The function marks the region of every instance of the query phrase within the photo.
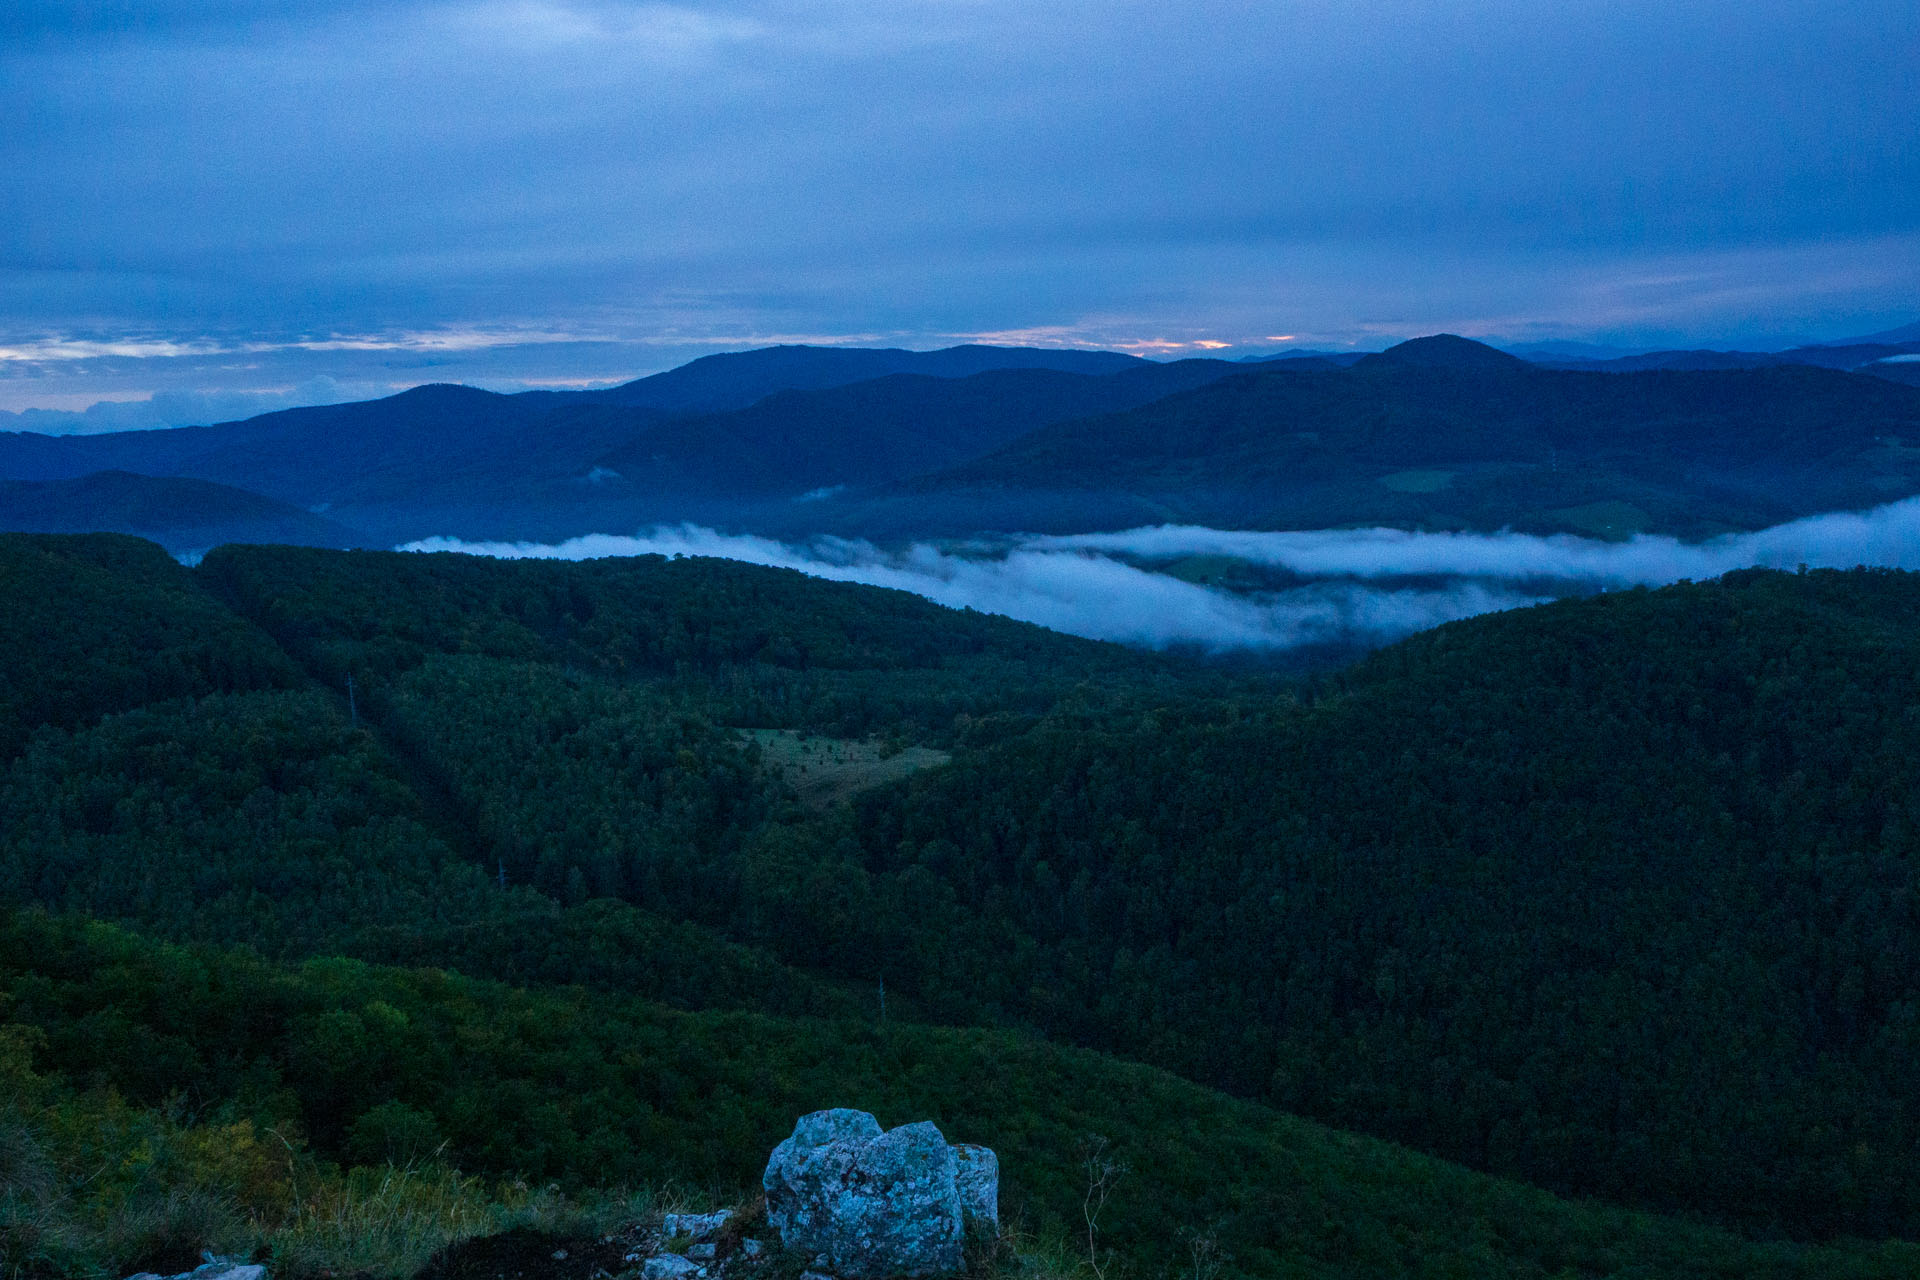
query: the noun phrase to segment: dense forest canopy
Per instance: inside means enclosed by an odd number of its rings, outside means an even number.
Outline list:
[[[1206,1085],[1178,1105],[1280,1123],[1273,1106],[1544,1187],[1796,1238],[1920,1236],[1920,879],[1920,577],[1885,571],[1769,573],[1574,600],[1443,627],[1308,682],[1184,664],[880,591],[718,561],[496,562],[460,557],[227,546],[187,571],[147,543],[101,536],[0,539],[6,595],[0,898],[180,942],[242,944],[264,958],[242,961],[16,915],[0,977],[0,1010],[44,1036],[33,1067],[156,1105],[183,1089],[206,1105],[294,1114],[330,1158],[373,1158],[388,1131],[445,1136],[471,1168],[546,1176],[622,1166],[610,1150],[682,1151],[688,1177],[742,1177],[786,1112],[844,1080],[908,1080],[882,1109],[939,1104],[989,1123],[959,1079],[1002,1057],[1016,1101],[992,1123],[1032,1158],[1074,1126],[1120,1128],[1111,1110],[1044,1101],[1101,1092],[1110,1059],[1074,1057],[1077,1084],[1058,1083],[1059,1043],[1103,1051]],[[605,1120],[567,1111],[535,1066],[471,1068],[522,1110],[493,1145],[446,1060],[374,1067],[441,1041],[396,1029],[469,1016],[442,1001],[556,1000],[652,1045],[613,1070],[606,1041],[569,1041],[561,1078]],[[946,762],[882,782],[845,774],[849,804],[807,805],[765,744],[772,729],[863,747],[848,762],[922,746]],[[185,993],[161,1017],[152,965],[209,966],[282,995],[204,997],[224,1030],[155,1030],[155,1019],[201,1017]],[[928,1067],[862,1067],[883,980],[896,1033]],[[682,1127],[726,1080],[741,1113],[701,1139]],[[1055,1168],[1031,1186],[1035,1214],[1068,1215],[1071,1176]],[[1240,1247],[1276,1274],[1284,1248],[1249,1225]],[[724,1076],[754,1041],[770,1046],[760,1075]],[[1138,1144],[1164,1142],[1160,1121],[1136,1118]],[[1235,1222],[1288,1215],[1244,1202]]]

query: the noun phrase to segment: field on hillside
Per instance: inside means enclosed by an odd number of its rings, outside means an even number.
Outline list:
[[[923,746],[901,746],[869,739],[840,739],[805,735],[793,730],[771,729],[740,729],[742,739],[758,747],[766,765],[783,777],[805,804],[817,810],[828,809],[863,791],[901,780],[921,770],[951,762],[951,753]]]

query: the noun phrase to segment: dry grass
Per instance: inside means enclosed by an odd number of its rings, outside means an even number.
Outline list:
[[[864,790],[896,781],[921,770],[947,764],[951,754],[919,745],[896,749],[877,739],[847,739],[807,736],[790,730],[748,729],[738,731],[744,741],[759,745],[765,765],[786,780],[803,804],[816,810],[825,810]]]

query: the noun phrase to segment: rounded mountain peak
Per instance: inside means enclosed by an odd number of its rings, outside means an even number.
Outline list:
[[[1357,361],[1360,366],[1390,365],[1408,367],[1466,369],[1521,369],[1529,367],[1526,361],[1483,343],[1451,334],[1440,334],[1409,340]]]

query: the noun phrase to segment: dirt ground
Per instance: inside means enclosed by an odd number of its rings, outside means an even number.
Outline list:
[[[605,1280],[634,1270],[651,1251],[655,1240],[650,1233],[635,1229],[602,1238],[571,1238],[521,1227],[498,1235],[467,1240],[440,1251],[418,1274],[415,1280]],[[641,1258],[628,1262],[628,1256],[638,1253]]]

